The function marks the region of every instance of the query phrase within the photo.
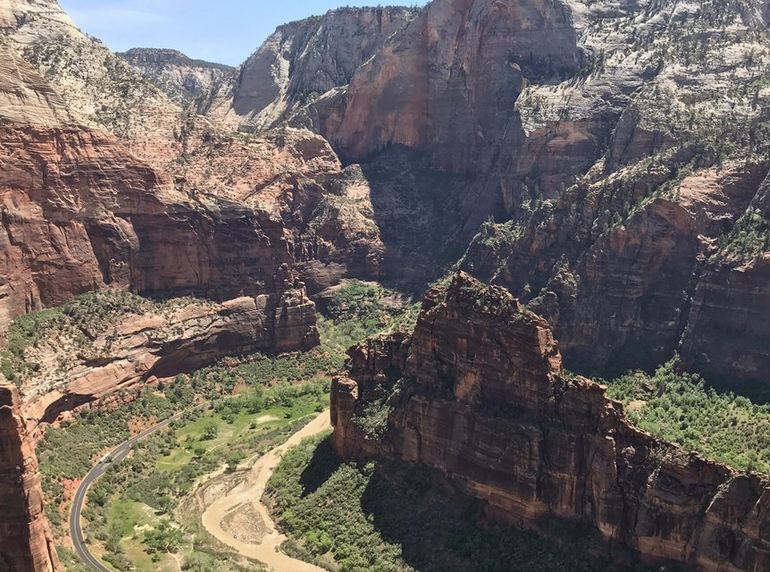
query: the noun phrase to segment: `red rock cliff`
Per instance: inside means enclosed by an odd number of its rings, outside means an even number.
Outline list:
[[[536,530],[547,519],[567,519],[597,529],[609,547],[622,546],[638,551],[645,560],[656,562],[675,561],[706,571],[760,571],[770,567],[770,541],[764,531],[770,524],[770,482],[688,454],[631,427],[620,404],[607,399],[604,388],[583,378],[565,377],[558,348],[547,322],[526,310],[506,290],[485,286],[464,274],[458,274],[448,288],[433,289],[427,296],[412,339],[401,334],[369,341],[352,351],[348,375],[336,379],[332,390],[333,447],[344,458],[387,456],[434,468],[466,494],[484,501],[489,517]],[[385,424],[365,422],[374,408],[390,407]]]
[[[243,296],[282,295],[291,267],[290,238],[279,216],[239,202],[207,196],[199,198],[175,188],[169,177],[132,156],[113,135],[77,124],[60,98],[31,67],[8,51],[0,66],[3,87],[0,96],[0,252],[0,328],[16,315],[63,303],[81,293],[110,286],[171,295],[193,293],[221,300]],[[293,349],[287,340],[278,349]]]
[[[33,446],[27,435],[26,427],[19,412],[19,397],[15,387],[0,383],[0,480],[3,484],[0,491],[0,569],[12,572],[51,572],[60,569],[58,561],[43,509],[43,499],[41,481]]]

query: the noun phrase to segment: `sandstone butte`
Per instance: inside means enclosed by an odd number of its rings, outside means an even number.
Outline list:
[[[770,565],[770,481],[757,475],[737,472],[660,441],[628,424],[622,405],[607,398],[603,387],[581,377],[569,378],[564,373],[558,345],[547,322],[526,309],[506,290],[487,286],[460,272],[448,286],[435,288],[426,295],[415,332],[374,338],[351,350],[348,372],[335,379],[332,390],[333,449],[344,459],[390,458],[435,469],[436,478],[449,482],[458,492],[484,501],[487,516],[520,527],[538,529],[546,519],[564,519],[597,529],[610,552],[625,547],[638,552],[644,560],[659,564],[679,562],[707,572],[767,570]],[[384,395],[390,395],[392,410],[380,432],[365,432],[355,420]]]

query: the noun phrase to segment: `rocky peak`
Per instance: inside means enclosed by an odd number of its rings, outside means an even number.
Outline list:
[[[767,542],[762,532],[769,523],[770,482],[756,475],[746,475],[659,441],[629,425],[620,404],[606,398],[605,388],[580,377],[571,378],[562,371],[559,350],[547,323],[524,308],[503,289],[488,287],[464,274],[457,274],[449,285],[432,290],[426,297],[414,333],[375,338],[352,350],[347,373],[335,379],[332,389],[333,447],[345,459],[392,458],[434,469],[434,478],[483,503],[489,518],[551,534],[566,522],[593,531],[604,540],[595,547],[620,558],[619,546],[637,552],[643,560],[660,565],[675,561],[702,570],[754,571],[769,566]]]
[[[4,32],[15,34],[27,26],[40,26],[47,29],[50,35],[68,34],[79,34],[78,30],[67,14],[61,8],[57,0],[3,0],[0,4],[0,27]]]
[[[170,157],[175,155],[176,147],[173,135],[179,121],[181,109],[126,62],[114,54],[100,41],[81,32],[55,0],[0,0],[0,18],[3,42],[31,65],[63,99],[70,112],[80,125],[106,130],[118,136],[130,147],[133,153],[153,162],[160,156]]]

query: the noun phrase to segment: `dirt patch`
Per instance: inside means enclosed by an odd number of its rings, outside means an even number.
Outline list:
[[[228,473],[220,475],[202,484],[195,493],[201,508],[206,509],[217,500],[229,494],[230,491],[241,483],[246,477],[248,471],[238,471],[234,473]]]
[[[637,412],[641,410],[646,406],[647,402],[643,400],[634,400],[629,403],[625,409],[629,412]]]
[[[154,416],[148,417],[150,418],[136,417],[129,421],[128,426],[131,436],[135,436],[152,427],[158,424],[158,419]]]
[[[242,542],[253,544],[257,544],[261,542],[267,532],[267,528],[261,516],[254,506],[249,503],[238,507],[223,518],[222,523],[222,528],[234,538]]]

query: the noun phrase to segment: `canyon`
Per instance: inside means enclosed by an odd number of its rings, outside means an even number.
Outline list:
[[[760,240],[766,234],[765,191],[768,166],[762,155],[767,89],[763,87],[766,11],[752,2],[686,3],[525,2],[516,4],[438,0],[421,9],[346,9],[280,27],[242,66],[208,81],[188,107],[178,102],[178,81],[163,85],[163,65],[174,78],[197,63],[179,54],[135,50],[135,69],[77,30],[62,11],[36,2],[11,4],[7,37],[12,48],[64,95],[62,108],[78,117],[76,123],[113,132],[128,151],[152,168],[167,202],[201,202],[204,210],[230,209],[223,200],[256,209],[261,232],[280,232],[300,276],[313,295],[347,277],[380,280],[416,294],[459,258],[463,270],[508,288],[551,322],[573,369],[611,375],[635,367],[651,368],[678,350],[689,365],[716,381],[753,389],[767,365],[765,319],[752,320],[755,329],[742,328],[744,317],[761,308],[764,244],[749,252],[740,249],[742,227],[754,216]],[[179,289],[214,293],[223,279],[212,276],[213,284],[177,284],[179,277],[159,277],[155,286],[138,277],[130,285],[144,292]],[[47,302],[28,292],[11,314],[55,303],[100,281],[93,271]],[[106,61],[88,74],[105,78],[99,93],[76,72],[79,61]],[[504,227],[488,247],[479,231],[489,219]],[[55,58],[44,49],[51,38],[66,39],[67,47]],[[742,282],[741,290],[720,301],[727,280]],[[734,48],[726,57],[706,58],[726,42]],[[134,91],[118,105],[113,101],[122,84]],[[737,349],[726,353],[710,351],[729,339]],[[115,117],[91,112],[101,108],[121,110]],[[217,260],[219,253],[185,254]],[[739,360],[737,347],[752,354]]]
[[[84,295],[135,292],[158,302],[116,313],[98,327],[79,324],[20,357],[39,368],[15,380],[19,389],[0,389],[4,414],[2,470],[20,487],[1,491],[17,509],[0,525],[15,542],[2,543],[0,559],[11,570],[58,569],[44,517],[33,444],[48,424],[156,382],[235,356],[305,351],[319,344],[315,298],[349,278],[375,280],[416,298],[451,269],[461,269],[446,290],[430,289],[416,331],[369,341],[351,352],[350,371],[336,380],[331,394],[336,453],[347,459],[395,458],[438,470],[462,494],[484,500],[489,517],[536,530],[543,518],[577,519],[595,529],[609,547],[624,547],[654,562],[676,561],[705,570],[759,570],[769,565],[764,537],[766,482],[678,450],[631,427],[619,405],[587,378],[567,376],[561,364],[582,374],[612,376],[638,368],[651,370],[678,353],[685,368],[740,393],[765,394],[770,360],[770,170],[767,142],[770,131],[768,4],[759,0],[593,0],[434,0],[423,7],[344,8],[281,26],[237,69],[193,59],[173,50],[138,48],[117,54],[79,29],[55,0],[0,0],[0,331],[20,316],[66,305]],[[392,408],[384,426],[364,429],[355,421],[375,408]]]

